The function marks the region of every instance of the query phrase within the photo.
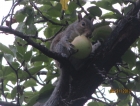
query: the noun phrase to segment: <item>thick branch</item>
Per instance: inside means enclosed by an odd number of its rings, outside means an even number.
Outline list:
[[[26,35],[21,32],[15,30],[8,27],[0,26],[0,30],[7,33],[14,34],[14,35],[19,37],[25,40],[26,42],[34,47],[39,50],[44,54],[49,57],[59,61],[62,62],[64,60],[66,59],[59,54],[52,52],[48,49],[42,45],[35,43],[32,39],[31,41],[30,36]]]
[[[71,74],[72,76],[72,74],[70,70],[74,70],[73,66],[71,64],[66,57],[63,57],[62,55],[51,51],[42,45],[38,44],[32,40],[31,41],[30,36],[26,35],[21,32],[15,30],[8,27],[0,26],[0,30],[6,32],[7,33],[14,34],[14,35],[19,37],[25,40],[26,42],[34,47],[40,51],[45,55],[58,61],[69,69],[69,70],[66,71]]]

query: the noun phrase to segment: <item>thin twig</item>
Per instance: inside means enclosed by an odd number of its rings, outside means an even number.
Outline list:
[[[64,24],[57,23],[51,20],[42,14],[42,13],[34,3],[30,0],[29,0],[31,5],[38,11],[42,18],[46,20],[47,21],[48,21],[53,24],[56,25],[62,26],[66,26],[68,25]]]
[[[54,37],[55,39],[55,35],[56,36],[62,31],[63,27],[61,27],[58,32],[55,32],[57,33],[53,36],[49,38],[45,39],[38,37],[35,35],[36,36],[32,35],[27,35],[30,37],[41,40],[43,42],[51,41]]]
[[[42,45],[39,44],[30,39],[30,37],[29,36],[24,34],[21,32],[17,31],[13,29],[11,29],[8,27],[0,26],[0,30],[11,34],[15,34],[14,35],[19,37],[25,40],[26,42],[34,47],[39,50],[45,55],[58,61],[62,62],[67,60],[68,59],[62,56],[62,55],[51,51]]]
[[[7,103],[7,99],[6,96],[4,92],[4,81],[5,80],[1,79],[1,89],[0,89],[3,96]]]
[[[86,11],[82,6],[83,5],[81,5],[79,0],[77,0],[77,3],[84,13],[88,16],[89,15]]]
[[[40,75],[37,75],[40,81],[45,85],[44,81],[41,79]]]
[[[19,69],[23,66],[24,62],[24,60],[21,65],[16,69],[12,66],[10,62],[8,62],[9,61],[5,58],[8,64],[13,70],[15,72],[17,79],[17,105],[20,106],[20,94],[18,88],[18,86],[20,86],[18,73]]]
[[[25,68],[24,71],[28,74],[30,78],[34,79],[37,83],[43,86],[46,85],[41,83],[32,75],[31,74],[27,68]]]
[[[6,58],[5,58],[9,66],[12,68],[16,75],[17,81],[17,106],[20,106],[20,102],[19,97],[20,96],[18,90],[18,86],[20,85],[19,82],[19,78],[18,73],[19,67],[17,70],[9,63],[11,62],[8,62]]]

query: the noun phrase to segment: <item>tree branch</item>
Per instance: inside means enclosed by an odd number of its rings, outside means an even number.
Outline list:
[[[72,74],[74,74],[70,71],[73,70],[74,72],[75,69],[74,68],[68,59],[68,58],[62,56],[62,55],[55,52],[51,51],[42,45],[39,44],[30,39],[30,36],[26,35],[21,32],[15,30],[8,27],[0,26],[0,30],[6,32],[7,33],[14,34],[14,35],[23,39],[29,44],[36,48],[37,49],[45,55],[56,60],[68,68],[68,70],[65,70],[73,76]]]
[[[21,32],[15,30],[8,27],[0,26],[0,30],[6,32],[7,33],[14,34],[14,35],[19,37],[25,40],[26,42],[34,47],[39,50],[44,54],[51,58],[55,59],[56,60],[61,61],[66,58],[63,57],[59,54],[52,52],[48,49],[42,45],[38,44],[32,40],[31,41],[30,36],[26,35]]]
[[[42,14],[42,13],[37,7],[31,0],[29,0],[31,5],[32,6],[37,10],[43,19],[55,25],[64,26],[66,26],[66,24],[57,23],[51,20]]]

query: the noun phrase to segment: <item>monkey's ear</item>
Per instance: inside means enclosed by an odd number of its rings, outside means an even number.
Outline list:
[[[79,23],[82,19],[82,17],[81,13],[78,13],[78,21]]]

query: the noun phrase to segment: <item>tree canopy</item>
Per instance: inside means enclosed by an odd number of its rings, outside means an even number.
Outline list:
[[[75,0],[5,0],[5,2],[11,1],[11,7],[9,7],[9,11],[6,16],[2,19],[0,27],[0,32],[5,34],[7,36],[15,35],[15,39],[12,45],[6,46],[0,42],[0,95],[1,93],[0,101],[0,105],[5,106],[76,106],[83,106],[89,99],[92,100],[87,106],[136,106],[140,105],[140,98],[139,94],[140,90],[140,41],[139,37],[140,33],[140,0],[105,0],[97,1]],[[51,42],[54,37],[77,19],[77,14],[80,13],[86,18],[90,19],[94,18],[94,30],[92,35],[91,42],[94,44],[99,41],[101,42],[101,46],[99,46],[95,52],[90,54],[90,55],[77,70],[74,69],[68,59],[60,54],[53,52],[49,50]],[[115,93],[117,97],[115,102],[106,97],[104,91],[106,87],[110,87],[110,93]],[[60,76],[60,70],[55,66],[54,59],[62,64],[62,71],[64,72],[64,76]],[[1,63],[6,59],[6,65]],[[121,8],[116,8],[117,5]],[[98,87],[104,88],[102,90]],[[85,4],[89,3],[89,5]]]

